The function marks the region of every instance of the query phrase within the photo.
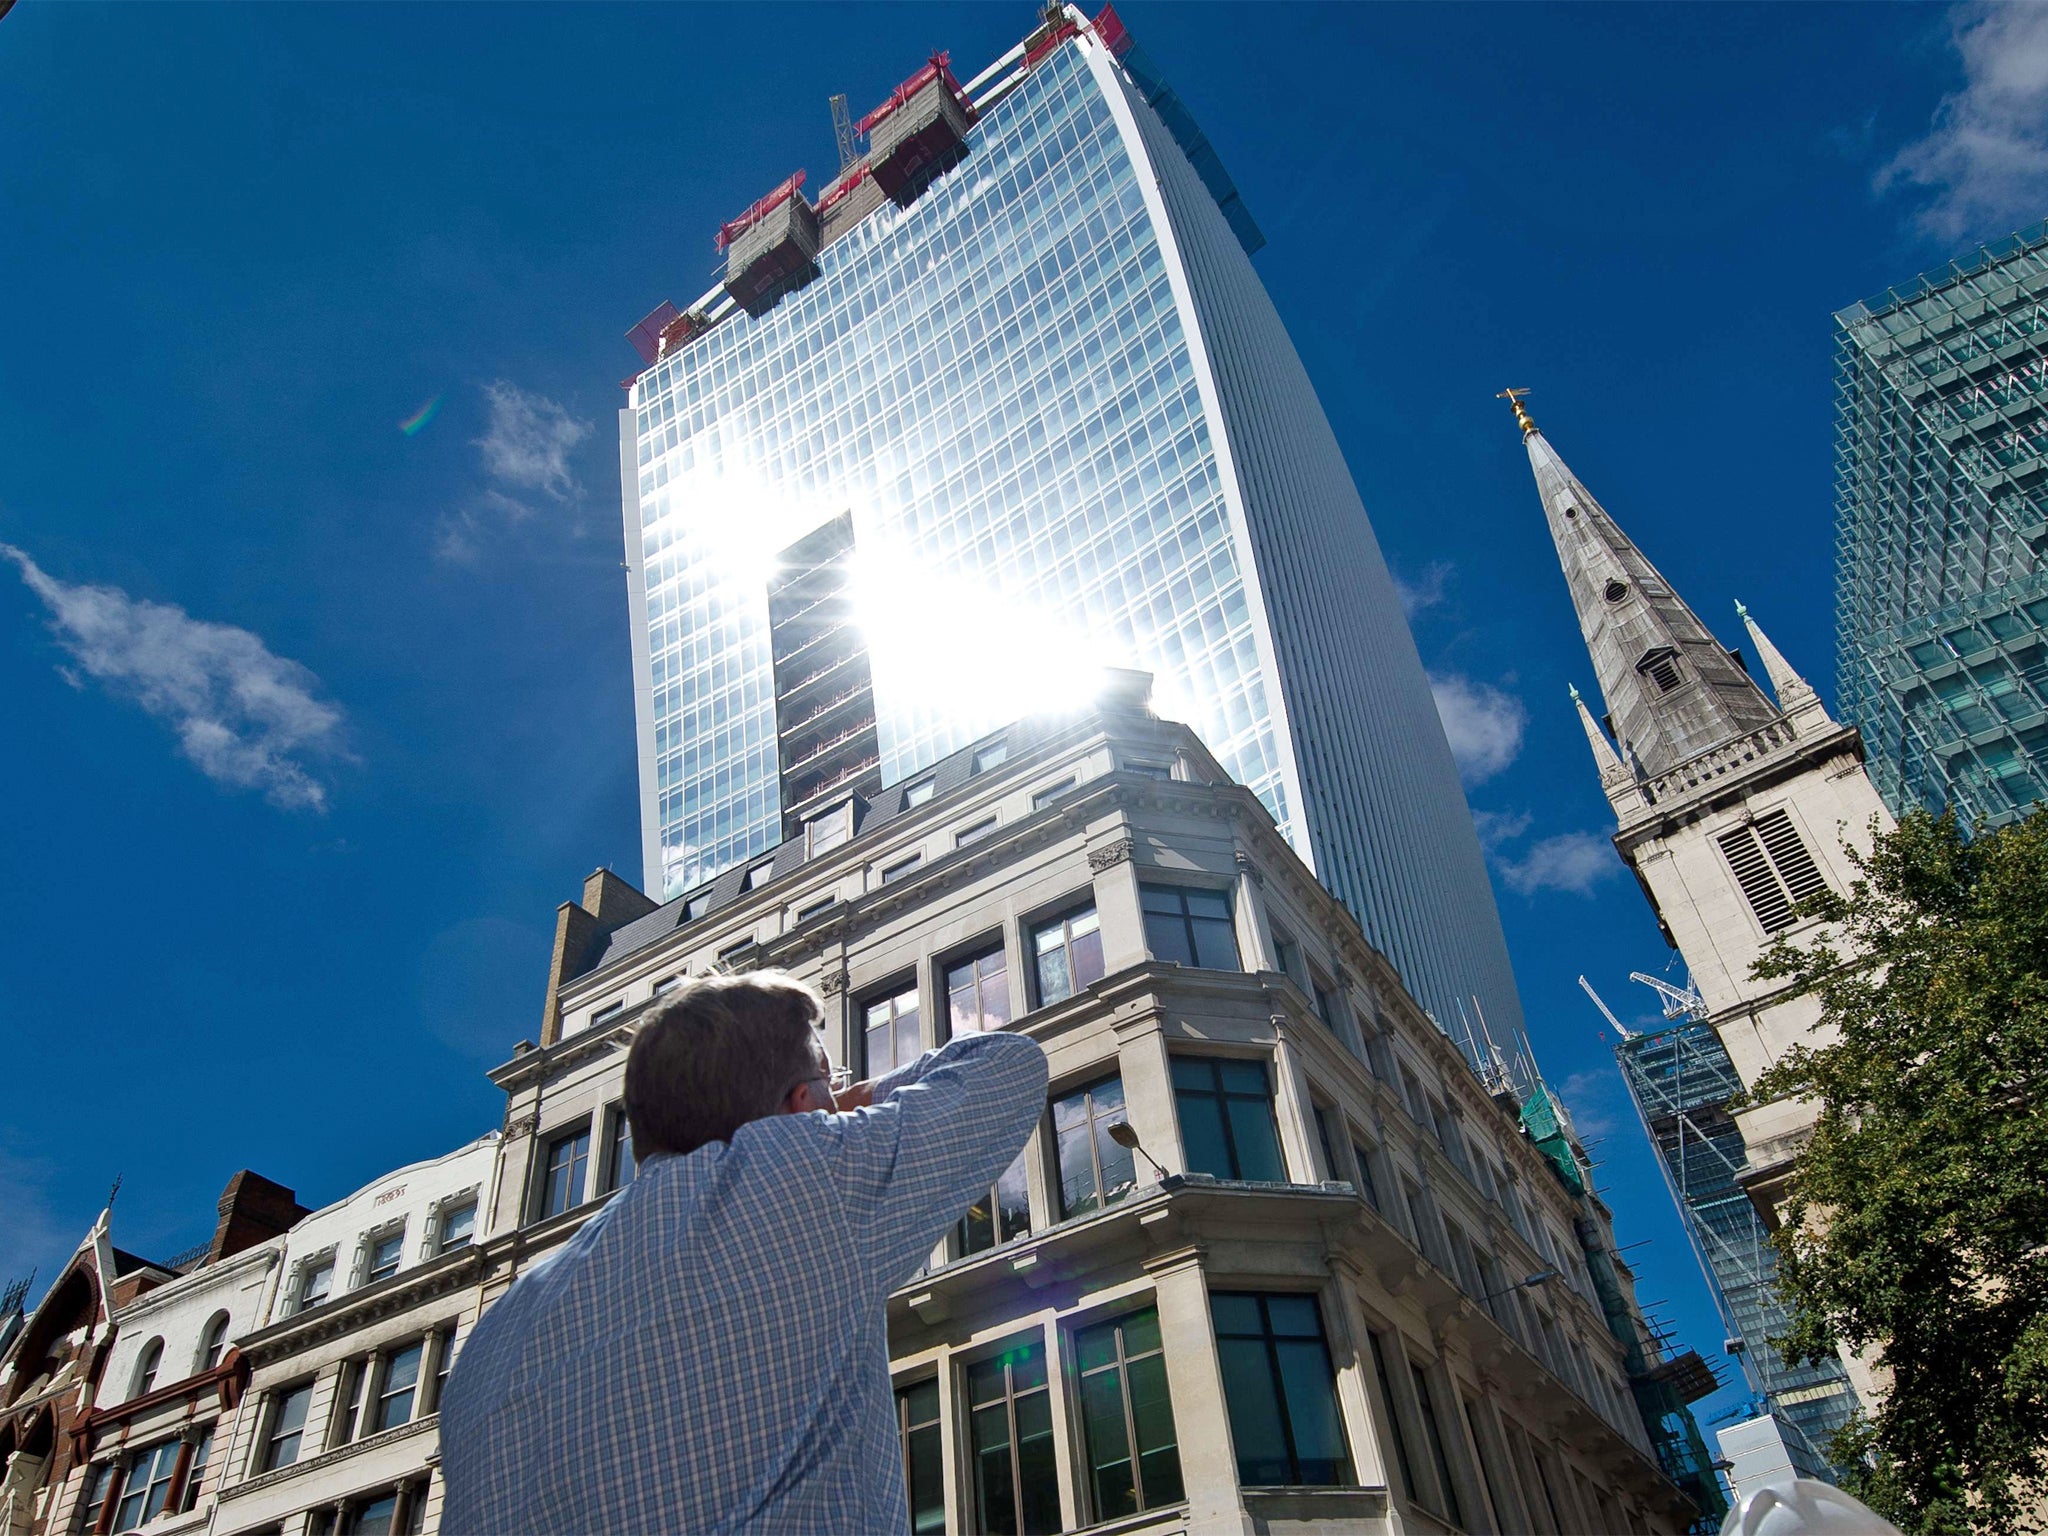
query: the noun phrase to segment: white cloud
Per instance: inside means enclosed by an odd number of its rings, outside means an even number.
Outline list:
[[[1477,683],[1459,674],[1433,674],[1430,679],[1439,717],[1465,783],[1479,784],[1505,770],[1518,755],[1527,721],[1527,711],[1516,697],[1488,684]]]
[[[1596,833],[1568,832],[1539,840],[1520,858],[1496,856],[1495,863],[1506,886],[1525,897],[1549,889],[1590,897],[1597,884],[1623,871],[1623,866],[1608,838]]]
[[[494,525],[516,525],[534,517],[534,509],[515,498],[494,490],[486,490],[468,506],[442,518],[435,547],[437,557],[456,564],[473,565],[479,560],[489,533]]]
[[[479,450],[486,477],[494,483],[439,520],[434,551],[439,559],[453,564],[475,565],[495,535],[533,519],[537,508],[523,497],[537,493],[565,506],[581,501],[583,489],[570,465],[570,454],[593,431],[590,423],[573,418],[561,404],[500,379],[483,388],[489,414],[488,430],[473,443]]]
[[[1451,562],[1435,561],[1430,563],[1418,580],[1412,584],[1395,574],[1394,585],[1405,617],[1412,621],[1421,613],[1442,603],[1446,594],[1447,581],[1456,569]]]
[[[47,607],[51,630],[82,671],[172,727],[182,753],[209,778],[232,787],[260,789],[272,803],[283,808],[325,810],[327,793],[304,760],[341,754],[342,710],[315,697],[320,680],[304,666],[271,653],[259,637],[241,628],[194,619],[179,607],[137,599],[113,587],[73,585],[47,575],[23,550],[0,543],[0,555],[17,563],[25,582]],[[63,668],[66,678],[81,687],[78,676]]]
[[[1490,853],[1505,843],[1521,837],[1529,828],[1532,818],[1528,812],[1497,812],[1475,809],[1472,813],[1476,832],[1483,848]]]
[[[582,490],[569,464],[569,454],[592,431],[591,424],[574,419],[560,404],[499,379],[484,388],[491,417],[486,435],[474,441],[481,452],[487,474],[502,484],[542,493],[564,503],[579,496]]]
[[[2030,3],[1994,4],[1974,3],[1957,6],[1951,13],[1966,80],[1962,89],[1944,98],[1925,137],[1905,147],[1876,177],[1880,192],[1902,182],[1932,190],[1934,197],[1917,215],[1923,229],[1943,239],[1990,238],[2041,219],[2048,210],[2048,6]]]

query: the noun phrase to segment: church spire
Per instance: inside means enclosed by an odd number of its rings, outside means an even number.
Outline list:
[[[1771,722],[1779,713],[1555,452],[1522,405],[1522,389],[1505,392],[1515,411],[1550,530],[1607,708],[1609,724],[1624,755],[1649,777]]]
[[[1782,654],[1764,633],[1741,602],[1737,601],[1735,605],[1738,616],[1743,623],[1769,680],[1780,709],[1789,715],[1817,699],[1810,684],[1790,666]]]
[[[1603,787],[1626,785],[1632,777],[1603,730],[1595,720],[1575,685],[1571,685],[1569,691],[1594,757]]]

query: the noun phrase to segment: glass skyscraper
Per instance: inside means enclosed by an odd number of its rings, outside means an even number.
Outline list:
[[[869,153],[807,203],[793,178],[730,226],[727,291],[650,318],[622,432],[648,891],[668,897],[777,843],[801,809],[838,787],[896,783],[1013,717],[1072,704],[1102,664],[1152,671],[1158,711],[1193,724],[1461,1044],[1490,1037],[1512,1069],[1521,1069],[1521,1013],[1482,856],[1418,655],[1364,509],[1320,404],[1249,258],[1262,239],[1200,130],[1108,11],[1091,23],[1070,10],[957,91],[940,59],[903,86],[890,121],[870,115]],[[819,589],[852,596],[865,653],[807,666],[815,631],[787,600],[789,551],[831,547],[836,565]],[[850,516],[850,541],[813,532]]]
[[[1838,712],[1863,732],[1871,777],[1892,813],[1953,805],[1966,825],[1980,817],[1993,826],[2018,819],[2048,792],[2048,388],[2048,225],[1835,315],[1838,340],[1837,493]]]

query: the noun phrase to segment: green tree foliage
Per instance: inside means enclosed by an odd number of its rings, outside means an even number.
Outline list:
[[[1810,910],[1833,921],[1830,936],[1803,944],[1781,939],[1756,969],[1820,1000],[1825,1044],[1797,1048],[1754,1085],[1752,1101],[1796,1094],[1820,1105],[1812,1141],[1792,1178],[1785,1224],[1777,1235],[1783,1292],[1794,1319],[1786,1354],[1814,1360],[1843,1345],[1870,1353],[1892,1385],[1881,1407],[1847,1427],[1832,1449],[1839,1464],[1857,1467],[1853,1490],[1909,1532],[2002,1536],[2039,1529],[2048,1447],[2048,811],[1967,839],[1952,819],[1917,813],[1876,843],[1847,898],[1824,898]]]

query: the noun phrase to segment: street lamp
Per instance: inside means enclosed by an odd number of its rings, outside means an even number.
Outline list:
[[[1169,1177],[1167,1170],[1143,1147],[1133,1126],[1127,1119],[1111,1122],[1107,1127],[1107,1133],[1114,1143],[1126,1149],[1138,1152],[1156,1169],[1162,1182]]]
[[[1548,1268],[1526,1276],[1520,1280],[1481,1296],[1478,1300],[1483,1303],[1517,1290],[1539,1286],[1559,1277],[1559,1271],[1553,1268]]]

